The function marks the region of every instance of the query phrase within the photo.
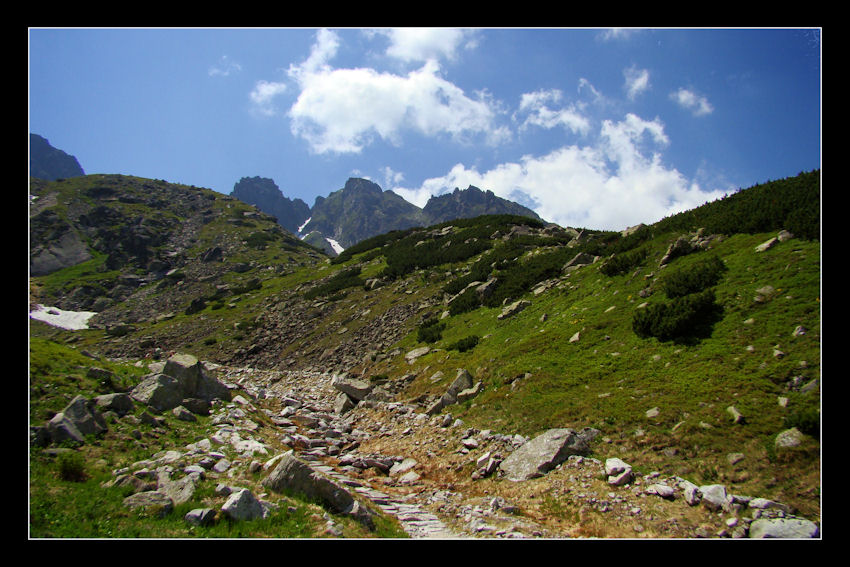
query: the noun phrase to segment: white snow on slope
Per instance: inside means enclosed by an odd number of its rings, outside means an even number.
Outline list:
[[[326,237],[327,242],[330,244],[334,251],[338,254],[340,254],[344,249],[336,240],[329,238]]]
[[[49,307],[39,304],[36,310],[30,312],[29,316],[33,319],[39,320],[53,326],[69,330],[75,330],[88,329],[88,320],[93,316],[97,314],[96,312],[82,312],[66,311],[53,307]]]
[[[299,235],[300,234],[306,225],[311,221],[312,217],[307,218],[302,225],[298,227],[297,231]]]

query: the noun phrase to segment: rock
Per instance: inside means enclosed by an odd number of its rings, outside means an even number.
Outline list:
[[[804,434],[796,428],[792,428],[785,430],[778,434],[775,441],[775,446],[777,449],[782,448],[791,448],[799,446],[804,441]]]
[[[500,464],[500,468],[508,479],[515,481],[522,481],[541,476],[565,460],[571,455],[587,453],[591,441],[599,433],[596,429],[586,428],[578,432],[570,428],[562,428],[549,430],[524,444],[514,452]]]
[[[607,484],[614,486],[621,486],[630,483],[632,478],[632,467],[620,459],[618,458],[608,458],[605,462],[605,471],[608,476]]]
[[[171,499],[164,493],[157,491],[145,491],[133,494],[127,497],[123,500],[123,504],[128,507],[135,509],[139,508],[144,510],[148,513],[156,516],[163,517],[170,513],[173,509],[174,505]]]
[[[341,485],[315,470],[307,463],[295,457],[290,453],[286,453],[269,475],[262,482],[263,486],[276,492],[291,491],[302,494],[309,498],[315,499],[339,513],[351,515],[370,529],[374,529],[374,515],[369,509],[362,505]]]
[[[502,320],[513,316],[517,314],[526,308],[531,305],[531,302],[526,300],[519,300],[504,308],[502,312],[498,315],[497,319]]]
[[[799,518],[777,518],[773,519],[759,518],[751,523],[749,531],[749,537],[754,539],[759,538],[775,538],[798,539],[817,538],[819,535],[819,528],[814,522]]]
[[[680,488],[682,488],[684,493],[684,498],[688,505],[693,506],[697,505],[701,501],[702,495],[699,487],[689,481],[682,479],[679,483]]]
[[[214,524],[216,512],[211,508],[198,508],[190,511],[184,516],[184,520],[188,523],[195,525],[204,526]]]
[[[702,497],[701,501],[706,507],[712,511],[729,511],[731,501],[724,485],[716,484],[711,485],[706,485],[698,487]]]
[[[361,401],[372,391],[373,387],[368,381],[354,379],[338,376],[334,376],[332,382],[332,386],[339,391],[347,395],[355,401]]]
[[[389,473],[390,476],[395,476],[403,474],[409,471],[417,464],[418,464],[416,460],[412,458],[406,458],[400,462],[396,463],[390,468]]]
[[[742,424],[745,422],[745,418],[735,406],[730,406],[725,409],[730,415],[732,417],[733,423],[738,424]]]
[[[179,382],[173,377],[163,374],[154,374],[145,378],[135,387],[131,390],[130,395],[133,399],[142,403],[157,411],[161,412],[170,410],[178,406],[183,398],[183,394]]]
[[[355,407],[355,403],[346,393],[340,392],[336,397],[334,403],[334,410],[337,415],[343,415]]]
[[[95,397],[94,401],[98,409],[102,411],[113,411],[122,416],[134,410],[134,404],[132,399],[127,393],[112,393]]]
[[[192,476],[187,476],[175,481],[164,479],[158,482],[157,490],[170,498],[174,505],[178,505],[191,500],[194,494],[196,485],[195,480]]]
[[[97,411],[95,402],[90,401],[79,394],[59,413],[54,416],[46,425],[46,429],[54,443],[60,443],[64,441],[70,441],[76,443],[85,443],[86,435],[100,435],[107,431],[107,426],[101,414]]]
[[[409,363],[407,364],[412,364],[419,358],[430,352],[430,347],[425,346],[423,347],[417,348],[410,351],[405,355],[405,360]]]
[[[599,257],[582,252],[580,252],[563,266],[562,271],[569,272],[583,266],[595,263]]]
[[[465,389],[457,393],[457,402],[461,403],[478,395],[483,391],[483,382],[479,381],[471,388]]]
[[[268,513],[267,509],[263,506],[250,490],[245,488],[232,492],[221,509],[223,513],[233,520],[242,521],[247,521],[267,517]]]
[[[675,492],[673,488],[663,484],[654,484],[647,487],[646,492],[649,494],[653,494],[668,500],[673,500]]]
[[[779,242],[778,238],[774,237],[755,247],[755,252],[763,252],[773,247]]]
[[[186,408],[180,405],[171,410],[173,415],[179,420],[189,422],[194,422],[198,419]]]
[[[658,407],[653,407],[645,412],[645,416],[649,419],[657,417],[659,415],[660,411]]]

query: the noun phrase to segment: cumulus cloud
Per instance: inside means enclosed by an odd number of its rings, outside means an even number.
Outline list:
[[[469,96],[460,88],[441,77],[439,64],[432,58],[419,68],[404,75],[380,72],[370,68],[333,68],[327,63],[335,54],[340,42],[336,34],[322,29],[310,55],[303,64],[290,66],[289,74],[300,86],[300,94],[289,110],[292,134],[306,139],[316,153],[358,153],[377,139],[400,145],[402,132],[411,131],[430,137],[446,135],[462,141],[469,136],[480,136],[490,143],[498,143],[508,135],[508,130],[495,124],[498,107],[485,92]]]
[[[575,133],[586,134],[590,128],[590,122],[581,112],[579,108],[575,105],[553,110],[550,105],[559,103],[564,96],[559,89],[551,89],[522,94],[517,115],[528,114],[520,127],[537,126],[548,129],[558,126],[562,126]]]
[[[629,115],[621,122],[604,121],[596,143],[584,146],[572,145],[562,147],[540,156],[527,155],[516,161],[503,163],[483,172],[459,163],[443,176],[426,180],[420,187],[395,191],[406,198],[413,197],[416,204],[427,202],[427,197],[471,185],[490,190],[501,197],[516,200],[519,195],[536,204],[534,210],[544,219],[566,226],[596,229],[619,230],[640,223],[653,223],[666,216],[692,208],[722,196],[721,191],[705,191],[675,170],[664,165],[658,150],[668,145],[669,141],[660,122],[643,120],[634,115]]]
[[[374,33],[386,36],[389,40],[389,45],[386,50],[387,55],[405,62],[421,62],[441,59],[454,60],[457,56],[457,51],[462,47],[469,49],[475,47],[477,43],[474,38],[474,31],[465,29],[447,28],[396,28],[375,30]]]
[[[709,114],[713,112],[713,107],[709,102],[706,97],[697,94],[690,90],[681,88],[671,94],[670,98],[675,102],[684,108],[689,110],[696,116],[701,116]]]
[[[231,73],[235,73],[241,71],[241,64],[231,60],[227,55],[223,55],[217,63],[208,69],[208,76],[229,76]]]
[[[628,98],[634,100],[637,96],[645,91],[649,89],[649,72],[645,69],[638,69],[634,66],[624,69],[625,84],[624,88],[625,88]]]

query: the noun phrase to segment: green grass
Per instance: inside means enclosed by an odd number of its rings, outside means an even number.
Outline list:
[[[402,360],[375,370],[397,375],[416,370],[421,373],[410,394],[440,393],[440,385],[431,385],[427,378],[439,369],[449,374],[461,366],[486,383],[485,391],[475,399],[443,410],[478,427],[532,435],[554,427],[597,427],[624,456],[686,477],[723,468],[724,455],[747,448],[767,463],[764,476],[788,478],[813,474],[820,462],[810,455],[779,464],[769,449],[777,433],[793,422],[811,425],[821,402],[818,394],[789,391],[786,386],[793,377],[802,376],[803,384],[820,377],[820,243],[793,239],[758,255],[753,248],[774,234],[736,235],[716,244],[711,251],[682,256],[660,271],[657,266],[671,235],[646,243],[650,251],[636,276],[634,270],[608,278],[594,265],[579,269],[556,288],[538,296],[526,294],[532,305],[512,318],[498,321],[499,308],[481,308],[445,319],[440,340],[431,346],[439,350],[421,358],[412,369]],[[660,289],[644,300],[637,293],[661,274],[701,265],[710,254],[719,256],[728,267],[714,282],[717,301],[722,307],[722,318],[713,325],[710,335],[686,343],[638,337],[631,327],[632,315],[641,303],[655,304],[670,301]],[[482,337],[474,349],[464,352],[447,350],[452,344],[472,334]],[[768,478],[751,478],[747,484],[754,493],[775,491]],[[746,425],[734,425],[725,409],[732,404],[746,416]],[[767,284],[778,291],[765,302],[755,301],[756,291]],[[677,450],[677,456],[662,463],[657,455],[664,446]],[[418,346],[410,335],[398,345],[404,350]],[[649,421],[644,413],[655,406],[661,410],[658,418]],[[532,376],[507,385],[506,380],[526,372]],[[803,336],[791,336],[798,324],[809,330]],[[772,354],[776,345],[786,354],[779,359]],[[780,396],[790,399],[785,409],[777,401]],[[569,343],[576,331],[580,334],[579,342]]]

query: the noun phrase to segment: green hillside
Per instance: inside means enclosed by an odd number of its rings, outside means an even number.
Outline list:
[[[820,519],[820,434],[821,324],[820,171],[747,188],[721,200],[638,229],[630,234],[557,227],[526,217],[488,216],[393,232],[363,241],[331,260],[269,229],[234,202],[213,198],[213,207],[225,207],[193,237],[180,270],[193,277],[151,279],[93,319],[91,330],[67,331],[31,322],[31,386],[31,424],[35,424],[61,404],[49,402],[50,382],[61,381],[58,370],[42,369],[41,338],[130,363],[171,351],[189,352],[210,362],[279,370],[298,369],[344,372],[393,387],[396,401],[423,407],[443,393],[459,367],[468,370],[484,387],[476,397],[441,410],[473,428],[532,436],[554,427],[596,427],[602,434],[594,455],[620,457],[645,474],[655,470],[704,484],[729,483],[737,493],[757,495],[793,505],[803,516]],[[102,267],[103,257],[95,253],[91,261],[30,280],[33,299],[62,300],[84,281],[120,277]],[[227,242],[224,265],[215,270],[190,259]],[[792,449],[776,449],[776,435],[793,426],[806,434],[804,443]],[[423,346],[431,350],[411,362],[404,355]],[[516,314],[503,314],[506,306],[525,300]],[[756,247],[789,230],[762,252]],[[241,273],[230,269],[237,263],[251,267]]]

